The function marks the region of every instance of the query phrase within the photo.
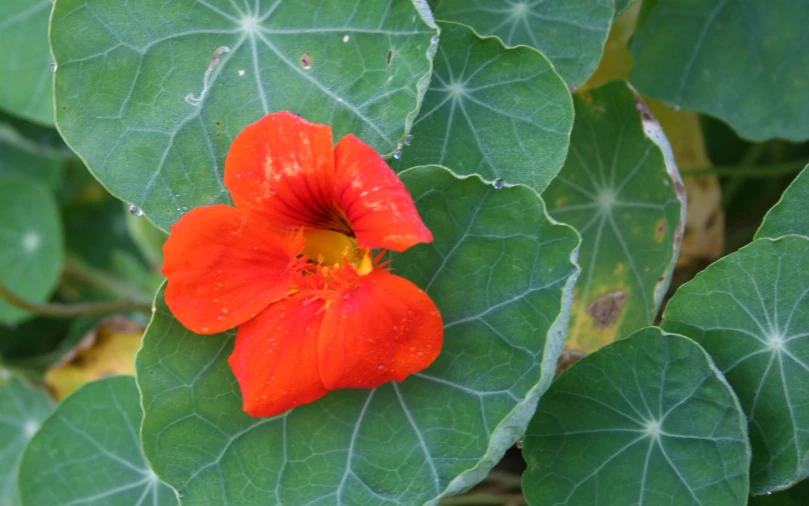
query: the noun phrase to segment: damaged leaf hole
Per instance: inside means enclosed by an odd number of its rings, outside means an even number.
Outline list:
[[[312,68],[313,56],[309,53],[305,53],[300,57],[300,62],[302,66],[305,70],[308,70]]]
[[[608,293],[594,300],[587,308],[587,312],[592,318],[597,329],[602,329],[609,328],[615,325],[621,314],[625,300],[627,296],[626,292],[620,290]]]

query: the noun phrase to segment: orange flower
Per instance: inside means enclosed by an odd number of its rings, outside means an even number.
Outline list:
[[[320,398],[330,390],[345,388],[374,388],[390,380],[400,381],[430,365],[440,353],[444,333],[441,315],[427,294],[409,281],[390,273],[370,249],[403,251],[416,244],[432,241],[432,235],[423,223],[405,186],[374,150],[351,134],[345,137],[333,148],[331,127],[308,122],[286,111],[267,115],[242,131],[235,139],[225,162],[225,182],[236,206],[218,205],[196,208],[184,215],[174,226],[165,246],[166,303],[180,322],[195,333],[212,334],[238,327],[235,349],[228,360],[243,393],[244,410],[252,416],[272,416]]]

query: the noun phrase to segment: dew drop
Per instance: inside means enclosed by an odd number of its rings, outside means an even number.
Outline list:
[[[55,73],[58,67],[56,63],[51,63],[49,66],[49,70],[53,73]]]
[[[410,146],[414,138],[414,136],[412,135],[407,135],[407,136],[404,142],[405,146]]]
[[[139,217],[143,215],[144,214],[142,209],[138,207],[133,204],[130,204],[129,209],[130,214],[134,216]]]
[[[499,190],[504,188],[505,184],[504,180],[501,178],[497,178],[499,179],[494,180],[493,185],[494,189]]]
[[[221,312],[224,314],[228,314],[229,312],[230,311],[226,308],[221,308]]]
[[[342,39],[343,42],[345,43],[349,41],[350,40],[350,36],[348,35],[344,35]]]
[[[217,320],[222,321],[226,318],[222,315],[218,315],[220,316],[217,316]]]
[[[523,447],[523,439],[521,439],[516,442],[516,446],[518,449],[522,449]]]
[[[432,45],[436,45],[438,44],[440,40],[438,36],[433,36],[431,39],[431,43]]]
[[[204,332],[209,332],[210,330],[210,328],[208,327],[201,327],[201,331]]]
[[[378,367],[379,370],[385,370],[386,366],[384,364],[380,364]]]
[[[397,160],[400,160],[402,157],[402,151],[400,150],[396,150],[393,154],[393,158]]]

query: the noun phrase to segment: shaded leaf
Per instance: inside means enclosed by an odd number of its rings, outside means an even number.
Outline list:
[[[60,0],[55,7],[51,27],[51,39],[58,68],[55,85],[57,124],[68,142],[83,158],[90,169],[114,195],[141,208],[164,231],[191,207],[230,201],[222,180],[223,160],[234,137],[248,124],[270,111],[291,110],[309,120],[333,125],[336,139],[353,132],[382,153],[392,153],[404,139],[420,103],[430,70],[437,30],[421,17],[428,12],[407,0],[380,2],[373,0],[258,0],[254,2],[165,2],[161,0],[138,0],[122,6],[102,0]]]
[[[478,34],[498,36],[509,46],[526,45],[537,49],[550,59],[556,69],[571,87],[584,83],[598,64],[615,10],[613,0],[571,0],[547,2],[507,2],[487,0],[429,0],[437,19],[463,23],[473,27]]]
[[[226,360],[233,347],[232,333],[206,336],[192,334],[170,315],[161,292],[136,365],[145,411],[142,433],[144,448],[159,475],[183,494],[183,504],[254,505],[279,504],[433,504],[478,482],[522,434],[539,397],[551,381],[562,344],[576,267],[570,262],[579,239],[571,228],[550,222],[536,193],[526,187],[495,189],[475,177],[459,179],[441,167],[417,167],[401,173],[423,218],[435,235],[435,241],[392,256],[393,270],[425,288],[441,310],[446,330],[444,349],[434,365],[400,383],[388,383],[374,390],[351,389],[332,392],[316,402],[273,418],[255,419],[242,412],[240,392]]]
[[[0,81],[0,107],[14,114],[45,125],[54,125],[52,92],[51,55],[48,43],[48,23],[53,3],[51,0],[4,0],[0,5],[0,47],[4,48],[4,56],[0,61],[0,75],[6,76]]]
[[[653,327],[640,330],[628,338],[611,344],[579,361],[557,379],[544,397],[525,437],[523,453],[529,466],[522,480],[528,503],[536,505],[624,506],[630,504],[642,506],[745,506],[747,502],[750,454],[744,415],[732,390],[704,350],[689,339]]]
[[[809,165],[793,181],[784,193],[778,203],[768,212],[755,236],[756,239],[768,237],[773,238],[791,234],[796,234],[809,237]]]
[[[0,367],[0,503],[4,506],[20,506],[20,501],[17,486],[17,473],[24,448],[44,420],[53,409],[52,402],[45,392],[35,388],[24,379]]]
[[[18,483],[23,506],[66,506],[139,505],[148,504],[158,506],[178,504],[175,493],[158,479],[149,467],[141,452],[137,428],[142,416],[137,387],[132,377],[118,376],[88,384],[60,403],[54,413],[47,419],[26,448],[20,467]]]
[[[809,42],[809,4],[787,0],[749,2],[741,0],[709,0],[698,2],[687,0],[669,0],[664,2],[652,2],[644,15],[630,45],[634,63],[629,79],[642,93],[678,106],[711,114],[729,123],[742,137],[757,140],[779,137],[798,141],[809,138],[809,54],[804,49]]]
[[[554,218],[574,226],[583,237],[579,260],[583,273],[576,289],[572,321],[566,346],[570,349],[589,352],[653,323],[676,261],[682,232],[684,207],[681,182],[674,166],[667,163],[659,144],[665,142],[659,127],[648,115],[644,119],[636,107],[636,97],[625,82],[615,81],[598,88],[573,95],[576,115],[568,158],[560,174],[543,193],[550,213]]]
[[[446,165],[459,174],[478,174],[488,180],[502,179],[506,184],[525,184],[541,192],[560,170],[567,152],[573,120],[573,108],[567,87],[548,61],[538,52],[527,47],[506,49],[497,38],[481,39],[469,28],[457,23],[440,23],[441,35],[431,83],[412,131],[412,146],[403,149],[401,160],[394,166],[401,168],[433,163]]]
[[[809,405],[805,401],[809,396],[809,261],[809,240],[795,235],[776,240],[762,239],[714,263],[677,291],[666,307],[663,325],[665,329],[689,335],[706,349],[735,390],[748,417],[753,453],[751,469],[751,490],[757,494],[783,489],[809,476]]]
[[[63,234],[61,221],[54,197],[44,184],[31,177],[15,174],[0,176],[0,271],[0,280],[16,295],[35,302],[45,302],[50,296],[58,282],[63,260]],[[26,316],[25,312],[14,307],[0,298],[0,322],[15,322]]]

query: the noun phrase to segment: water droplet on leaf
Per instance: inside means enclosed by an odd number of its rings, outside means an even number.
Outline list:
[[[414,138],[414,136],[412,135],[408,135],[405,140],[404,142],[405,146],[410,146]]]
[[[143,215],[144,214],[142,209],[138,207],[133,204],[132,203],[129,207],[129,212],[134,216],[139,217]]]
[[[393,158],[397,160],[400,160],[402,156],[402,151],[400,150],[398,150],[393,153]]]
[[[501,178],[497,178],[499,179],[494,180],[493,185],[494,189],[499,190],[504,188],[505,184],[504,180]]]

